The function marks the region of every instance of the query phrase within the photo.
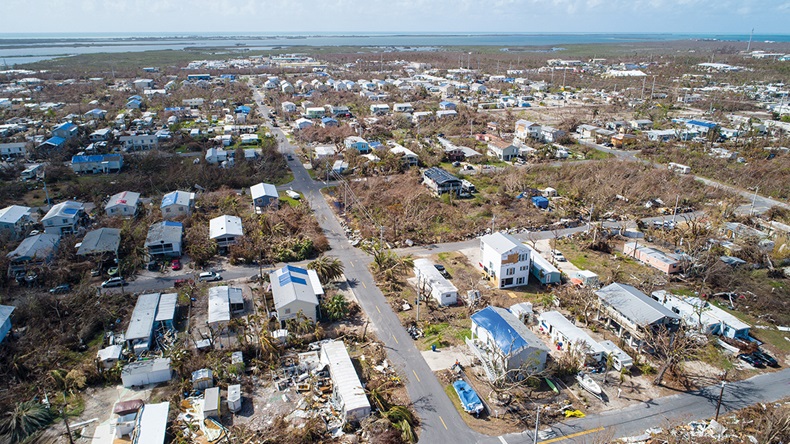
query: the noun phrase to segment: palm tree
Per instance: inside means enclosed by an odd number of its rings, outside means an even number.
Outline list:
[[[337,321],[348,315],[349,311],[349,304],[342,294],[337,294],[326,300],[323,307],[330,320]]]
[[[13,444],[22,442],[39,430],[44,428],[51,422],[54,417],[52,413],[47,407],[40,403],[35,401],[27,401],[16,404],[13,410],[5,413],[0,419],[0,437],[4,437],[4,442],[9,442]]]
[[[343,263],[337,257],[322,256],[308,263],[307,268],[316,271],[317,274],[322,284],[326,284],[339,278],[343,275],[344,269]]]

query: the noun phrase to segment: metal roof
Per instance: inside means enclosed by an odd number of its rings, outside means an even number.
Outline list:
[[[472,322],[490,333],[497,346],[503,354],[508,355],[516,354],[523,349],[529,347],[548,351],[548,349],[542,341],[538,338],[514,315],[507,310],[499,307],[489,306],[471,316]]]
[[[314,281],[310,276],[310,272],[315,273],[315,271],[289,265],[270,273],[270,280],[272,287],[273,296],[276,308],[285,306],[296,300],[318,305],[317,293],[322,295],[323,291],[320,285],[316,288],[314,286]]]
[[[243,236],[243,230],[241,218],[237,216],[223,215],[210,220],[209,237],[211,239],[215,239],[226,235],[235,236]]]
[[[588,334],[572,323],[564,316],[560,313],[556,311],[549,311],[540,314],[539,319],[548,326],[552,326],[560,333],[568,339],[569,345],[575,344],[579,342],[585,342],[589,347],[591,353],[602,353],[606,351],[598,342],[591,338]]]
[[[174,191],[164,195],[161,203],[160,208],[175,204],[187,206],[191,205],[194,198],[194,194],[189,192],[181,191]]]
[[[120,236],[121,230],[113,228],[101,228],[99,229],[88,232],[82,241],[77,252],[78,255],[84,255],[107,252],[117,252],[120,242]]]
[[[253,200],[257,199],[261,197],[269,197],[278,198],[279,194],[276,188],[273,184],[263,183],[259,183],[250,187],[250,193]]]
[[[0,305],[0,325],[3,325],[8,319],[11,315],[15,308],[14,306]]]
[[[209,288],[208,315],[208,322],[211,324],[230,321],[231,317],[231,303],[243,303],[243,297],[241,288],[225,286],[217,286]]]
[[[125,365],[122,370],[122,375],[129,375],[150,373],[170,369],[171,362],[171,358],[154,358],[156,359],[148,360],[136,361]]]
[[[60,241],[60,237],[54,234],[42,233],[37,235],[31,236],[23,240],[20,245],[6,256],[13,261],[26,261],[36,259],[45,259],[51,255],[57,247]]]
[[[13,205],[2,209],[0,209],[0,223],[13,224],[17,223],[22,217],[27,216],[29,217],[31,213],[31,208],[24,206]]]
[[[160,295],[155,322],[169,321],[174,320],[177,303],[178,293],[169,293]]]
[[[148,294],[143,294],[139,296],[131,317],[129,325],[126,331],[125,338],[127,341],[139,339],[147,339],[151,337],[152,332],[160,297],[160,293],[152,293]]]
[[[545,274],[560,273],[560,271],[546,259],[539,254],[532,254],[531,257],[534,266],[535,266],[542,270]]]
[[[84,204],[79,202],[71,201],[64,201],[53,206],[41,220],[43,222],[52,218],[70,218],[75,216],[79,212],[84,210]]]
[[[129,191],[124,191],[114,195],[110,198],[108,202],[105,206],[106,209],[117,205],[122,205],[135,207],[138,203],[140,198],[140,193]]]
[[[460,183],[460,179],[459,179],[448,172],[438,167],[432,167],[427,169],[423,172],[424,177],[438,184],[443,184],[449,182],[456,182]]]
[[[359,410],[370,411],[370,404],[343,341],[331,341],[321,345],[321,362],[329,365],[330,369],[330,373],[334,386],[335,393],[342,402],[344,411],[353,413]]]
[[[640,326],[646,326],[652,324],[665,318],[680,319],[679,316],[656,301],[632,286],[619,283],[613,283],[594,292],[600,299],[628,319]]]
[[[166,434],[170,402],[162,402],[155,404],[145,404],[141,409],[137,422],[136,435],[136,439],[133,444],[143,443],[148,444],[159,444],[164,443]]]
[[[457,292],[457,288],[438,271],[430,259],[421,258],[413,261],[416,274],[430,286],[431,290],[442,293]]]
[[[494,233],[481,237],[481,243],[485,244],[491,248],[497,253],[501,255],[520,247],[528,252],[531,250],[516,238],[509,234],[500,232]]]

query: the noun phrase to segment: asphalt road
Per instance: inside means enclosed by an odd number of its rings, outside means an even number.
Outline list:
[[[681,392],[675,395],[647,401],[621,410],[615,410],[557,424],[550,429],[559,437],[568,437],[560,441],[564,443],[587,443],[594,433],[599,433],[603,436],[617,438],[640,435],[647,429],[657,427],[665,428],[715,416],[717,402],[721,389],[720,385],[714,385],[692,392]],[[771,402],[790,396],[790,368],[778,372],[761,374],[747,380],[726,384],[721,409],[721,414],[761,402]],[[533,442],[533,432],[529,431],[521,434],[512,434],[499,437],[488,437],[478,442],[486,444],[529,444]],[[616,387],[603,387],[609,396],[616,396]],[[549,427],[540,427],[541,431]],[[602,427],[602,431],[594,432]]]
[[[330,243],[331,254],[343,262],[346,277],[357,301],[370,321],[369,329],[375,332],[386,348],[389,362],[396,367],[405,378],[405,385],[414,407],[421,421],[420,441],[427,443],[451,442],[460,443],[475,443],[484,437],[468,428],[425,361],[377,286],[368,268],[372,258],[363,252],[351,246],[342,227],[320,191],[324,184],[312,179],[295,156],[288,163],[295,177],[290,186],[303,194],[310,204]],[[280,150],[285,154],[292,154],[296,151],[279,128],[269,128],[280,140]],[[268,109],[262,105],[262,97],[255,92],[255,99],[263,115],[268,115]]]

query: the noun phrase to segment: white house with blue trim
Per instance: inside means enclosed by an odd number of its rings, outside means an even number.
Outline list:
[[[344,146],[348,149],[355,149],[361,154],[368,154],[371,150],[369,143],[361,137],[357,136],[350,136],[345,138],[344,142]]]

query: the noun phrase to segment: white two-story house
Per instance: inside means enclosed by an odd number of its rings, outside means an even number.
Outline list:
[[[480,245],[480,254],[481,260],[480,265],[486,277],[494,282],[497,288],[506,288],[527,285],[531,267],[531,249],[509,234],[498,232],[481,237]]]
[[[84,204],[73,201],[65,201],[53,206],[45,216],[40,220],[44,227],[44,231],[49,234],[61,235],[75,233],[78,229],[82,217],[84,213]]]

